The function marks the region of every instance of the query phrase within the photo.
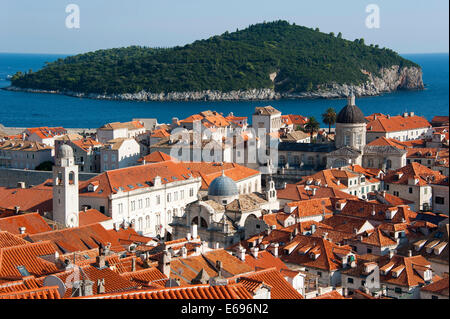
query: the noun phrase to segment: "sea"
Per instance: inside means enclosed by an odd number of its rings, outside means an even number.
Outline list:
[[[180,102],[142,102],[99,100],[72,97],[54,94],[15,92],[0,90],[0,124],[10,127],[62,126],[68,128],[97,128],[108,122],[128,121],[134,118],[157,118],[159,123],[168,123],[175,117],[182,119],[199,112],[207,110],[214,110],[227,115],[231,112],[237,116],[248,116],[251,122],[251,116],[257,106],[271,105],[285,114],[298,114],[309,117],[313,116],[321,123],[321,115],[327,108],[332,107],[338,112],[347,102],[343,99],[318,99],[255,101],[222,101],[218,102],[202,101]],[[373,97],[365,97],[357,98],[356,103],[366,116],[376,112],[393,115],[397,115],[406,112],[413,112],[430,120],[436,115],[449,115],[449,53],[442,54],[406,54],[402,56],[417,63],[422,67],[425,90],[409,91],[400,91]],[[66,57],[65,55],[0,53],[0,88],[9,86],[8,76],[12,76],[18,71],[38,70],[44,66],[46,62],[51,62],[57,59]],[[322,123],[322,128],[327,126]]]

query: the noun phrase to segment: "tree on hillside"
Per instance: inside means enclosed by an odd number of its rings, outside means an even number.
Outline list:
[[[337,116],[335,110],[331,107],[327,109],[326,112],[322,114],[322,118],[324,123],[329,125],[329,135],[331,132],[331,126],[335,124]]]
[[[318,131],[319,131],[320,126],[319,122],[314,118],[316,117],[310,117],[308,121],[304,126],[304,131],[310,134],[310,137],[312,141],[313,134]]]

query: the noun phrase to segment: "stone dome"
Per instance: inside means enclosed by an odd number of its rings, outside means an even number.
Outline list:
[[[238,188],[234,180],[224,175],[224,173],[220,176],[214,179],[211,183],[208,190],[208,196],[227,197],[235,196],[239,194]]]
[[[60,146],[58,152],[58,156],[56,157],[61,158],[74,157],[73,153],[73,149],[68,145],[64,144]]]
[[[359,107],[354,104],[354,97],[351,97],[348,104],[338,113],[336,121],[338,123],[346,123],[350,124],[365,123],[365,118],[363,113],[360,109]]]

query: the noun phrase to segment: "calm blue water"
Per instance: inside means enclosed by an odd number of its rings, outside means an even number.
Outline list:
[[[141,117],[156,117],[159,122],[170,122],[172,117],[176,116],[180,119],[207,109],[214,110],[227,114],[232,111],[236,115],[247,116],[251,119],[255,106],[272,105],[286,115],[291,113],[314,116],[320,121],[322,112],[329,107],[334,107],[338,112],[347,102],[343,100],[292,100],[245,102],[133,102],[109,101],[82,99],[51,94],[39,94],[15,92],[11,92],[0,90],[0,123],[6,126],[30,127],[39,126],[54,126],[96,128],[108,122],[125,121]],[[435,115],[449,115],[449,58],[448,54],[425,54],[403,55],[407,58],[421,65],[424,72],[424,79],[427,89],[423,91],[403,91],[375,97],[359,98],[356,103],[366,115],[376,112],[387,113],[393,115],[412,111],[430,120]],[[52,62],[63,55],[6,54],[0,53],[0,88],[10,85],[5,76],[12,75],[18,71],[38,70],[47,62]]]

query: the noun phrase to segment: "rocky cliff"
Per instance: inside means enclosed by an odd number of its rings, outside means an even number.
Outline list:
[[[401,68],[397,65],[388,68],[382,68],[378,75],[362,70],[360,71],[368,75],[368,80],[364,83],[359,85],[334,83],[320,86],[315,91],[292,93],[276,92],[272,89],[265,88],[261,89],[244,90],[225,92],[208,90],[197,92],[196,91],[188,92],[153,93],[144,91],[136,93],[112,94],[108,95],[104,94],[85,93],[81,93],[69,91],[52,91],[32,89],[24,89],[11,86],[5,89],[13,91],[23,91],[35,93],[47,93],[62,94],[75,97],[96,99],[115,100],[146,101],[222,101],[257,100],[274,100],[278,99],[323,98],[329,99],[346,97],[353,91],[356,96],[373,96],[398,90],[416,90],[424,88],[422,77],[422,69],[415,67],[405,67]]]

